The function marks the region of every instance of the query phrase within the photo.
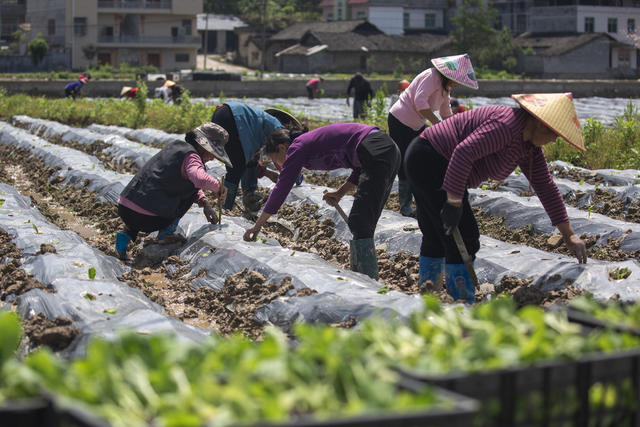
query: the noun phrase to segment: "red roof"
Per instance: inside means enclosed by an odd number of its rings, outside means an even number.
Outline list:
[[[365,4],[369,3],[369,0],[348,0],[348,4]]]
[[[333,6],[334,4],[333,0],[323,0],[319,5],[319,7],[322,7]]]

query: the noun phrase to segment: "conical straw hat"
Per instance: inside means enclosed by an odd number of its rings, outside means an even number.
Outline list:
[[[435,68],[442,74],[448,78],[464,86],[474,89],[478,89],[478,83],[468,54],[458,55],[431,59],[431,61]]]
[[[579,122],[577,116],[571,93],[548,93],[544,94],[515,94],[511,97],[522,107],[544,123],[547,126],[571,144],[582,151],[586,151]]]
[[[120,96],[122,96],[124,95],[132,89],[132,87],[127,86],[123,86],[121,91]]]

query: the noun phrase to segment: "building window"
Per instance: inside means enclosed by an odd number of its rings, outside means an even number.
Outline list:
[[[337,18],[338,20],[342,20],[343,18],[343,9],[340,7],[338,7],[337,10]]]
[[[366,17],[366,15],[364,11],[358,11],[357,14],[356,19],[365,19]]]
[[[176,53],[175,56],[175,62],[189,62],[189,54],[187,53]]]
[[[171,27],[171,35],[173,38],[177,38],[179,34],[179,28],[177,27]]]
[[[630,32],[634,32],[635,30],[635,19],[628,19],[627,22],[627,31]]]
[[[49,19],[47,23],[47,31],[49,36],[51,36],[55,35],[56,26],[55,25],[55,19]]]
[[[424,17],[425,28],[429,29],[437,27],[436,26],[436,15],[431,13],[426,13]]]
[[[74,17],[73,24],[74,22],[74,35],[77,36],[85,36],[87,32],[87,18],[85,17]]]
[[[328,12],[327,19],[328,21],[332,21],[334,20],[334,16],[332,12],[330,12],[329,14]]]
[[[182,22],[182,26],[184,29],[184,34],[190,36],[192,35],[192,21],[190,20],[183,20]]]
[[[105,27],[103,30],[103,35],[109,37],[113,37],[114,33],[114,27],[110,26],[109,27]]]
[[[617,33],[617,18],[608,18],[608,23],[607,32],[612,33]]]
[[[404,28],[409,28],[410,17],[409,13],[404,13],[403,16],[403,24]]]
[[[523,33],[526,31],[527,27],[527,16],[523,14],[519,14],[516,19],[516,26],[517,24],[516,32],[519,33]]]
[[[595,24],[594,21],[595,21],[594,17],[585,17],[584,26],[584,31],[588,33],[593,33]]]

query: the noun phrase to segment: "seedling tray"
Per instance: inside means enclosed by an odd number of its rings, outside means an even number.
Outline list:
[[[438,386],[480,400],[481,406],[473,425],[482,426],[640,426],[638,412],[640,405],[640,348],[632,351],[587,356],[575,361],[548,361],[527,366],[474,373],[455,373],[447,375],[431,375],[404,369],[398,369],[406,377]]]

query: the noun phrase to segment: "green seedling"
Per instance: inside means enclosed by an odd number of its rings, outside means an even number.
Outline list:
[[[259,238],[260,241],[264,244],[268,243],[267,242],[267,239],[263,238]]]
[[[593,210],[594,208],[593,204],[592,206],[591,204],[588,209],[588,218],[590,218]]]
[[[0,199],[0,206],[1,206],[5,203],[5,199]]]
[[[294,256],[296,252],[297,251],[293,251],[290,255],[290,256]]]
[[[622,280],[627,278],[631,275],[631,271],[628,268],[624,267],[622,268],[617,268],[612,272],[610,273],[610,277],[615,280]]]
[[[86,299],[91,301],[95,301],[97,297],[94,295],[90,293],[86,293],[82,296]]]
[[[105,309],[103,312],[106,314],[115,315],[117,312],[117,310],[115,309]]]
[[[378,289],[377,293],[380,294],[387,294],[389,292],[389,288],[388,285],[384,285]]]
[[[96,276],[96,269],[93,267],[92,267],[88,269],[88,277],[92,280],[94,280]]]
[[[34,224],[32,224],[33,229],[35,230],[35,234],[43,234],[41,233],[40,233],[36,225]]]

